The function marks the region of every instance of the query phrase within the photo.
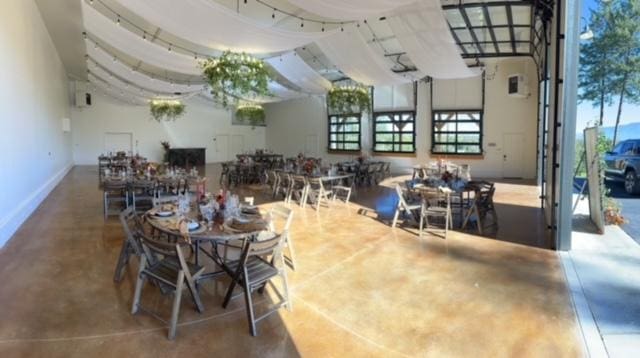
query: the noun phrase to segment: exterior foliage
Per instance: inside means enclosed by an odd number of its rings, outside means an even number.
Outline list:
[[[603,124],[604,107],[610,105],[613,101],[617,102],[617,110],[614,134],[613,145],[617,143],[617,130],[620,120],[624,103],[640,103],[640,20],[640,0],[620,0],[615,2],[605,1],[598,1],[598,8],[590,15],[590,26],[595,36],[591,40],[583,42],[581,46],[580,67],[579,73],[580,85],[579,99],[583,101],[587,101],[600,108],[599,125]]]
[[[213,97],[227,107],[231,98],[242,98],[246,99],[258,96],[269,96],[270,92],[268,88],[268,83],[271,77],[263,61],[255,58],[244,53],[240,54],[226,51],[218,59],[208,59],[202,62],[203,74],[210,86]]]
[[[328,102],[328,106],[331,112],[337,114],[346,114],[366,112],[370,112],[371,106],[371,99],[370,92],[365,88],[357,86],[351,86],[347,87],[333,87],[329,92],[327,98]]]
[[[164,121],[174,120],[184,114],[186,106],[179,101],[171,100],[155,100],[150,102],[150,111],[152,116],[155,120],[159,122]]]
[[[265,125],[265,114],[264,110],[262,106],[254,105],[245,105],[239,106],[236,110],[236,118],[241,121],[249,122],[253,126]]]

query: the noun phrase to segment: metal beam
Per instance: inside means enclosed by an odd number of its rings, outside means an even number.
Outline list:
[[[459,10],[463,19],[464,20],[472,39],[475,43],[478,43],[478,40],[473,30],[464,6],[459,9]],[[480,55],[484,54],[484,50],[478,45],[476,45],[476,47]]]
[[[494,48],[496,53],[499,53],[499,50],[496,38],[492,24],[489,14],[487,6],[482,6],[483,14],[488,27],[491,38],[493,42]]]
[[[516,52],[515,39],[515,34],[513,26],[513,21],[512,10],[510,5],[507,5],[506,8],[507,17],[511,41],[512,49],[513,52]]]

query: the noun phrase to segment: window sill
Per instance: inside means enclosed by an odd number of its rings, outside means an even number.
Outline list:
[[[361,150],[339,150],[327,149],[327,153],[329,154],[344,155],[354,155],[358,156],[361,155]]]
[[[417,155],[414,151],[413,153],[407,152],[378,152],[377,151],[373,152],[373,157],[404,157],[413,158],[417,157]]]
[[[478,160],[483,160],[484,158],[484,154],[449,154],[435,153],[431,153],[430,156],[433,160],[434,158],[451,159],[459,159]]]

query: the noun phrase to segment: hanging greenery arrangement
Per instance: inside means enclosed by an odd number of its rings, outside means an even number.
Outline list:
[[[327,99],[329,109],[334,113],[339,114],[360,113],[365,111],[370,112],[371,100],[369,89],[359,86],[349,86],[347,87],[334,87],[329,91]]]
[[[270,96],[268,85],[271,76],[263,61],[243,53],[240,54],[226,51],[219,58],[206,60],[200,63],[205,77],[211,88],[211,92],[214,98],[218,100],[226,107],[229,105],[229,97],[253,98],[257,96]]]
[[[154,100],[150,102],[150,111],[152,116],[157,122],[173,120],[183,115],[185,111],[185,105],[179,101],[175,100]]]
[[[265,126],[265,112],[262,106],[258,105],[241,105],[237,107],[235,114],[236,118],[240,121],[247,122],[254,126]]]

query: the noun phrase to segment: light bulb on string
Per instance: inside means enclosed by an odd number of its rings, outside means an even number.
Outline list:
[[[121,24],[120,15],[117,15],[117,19],[116,22],[118,26]]]
[[[171,52],[172,50],[172,44],[169,44],[168,51]]]
[[[275,19],[276,15],[275,14],[276,9],[274,8],[273,7],[272,18],[273,19]]]
[[[143,40],[147,41],[145,40],[147,40],[146,32],[147,31],[143,32],[143,37],[142,35]]]

